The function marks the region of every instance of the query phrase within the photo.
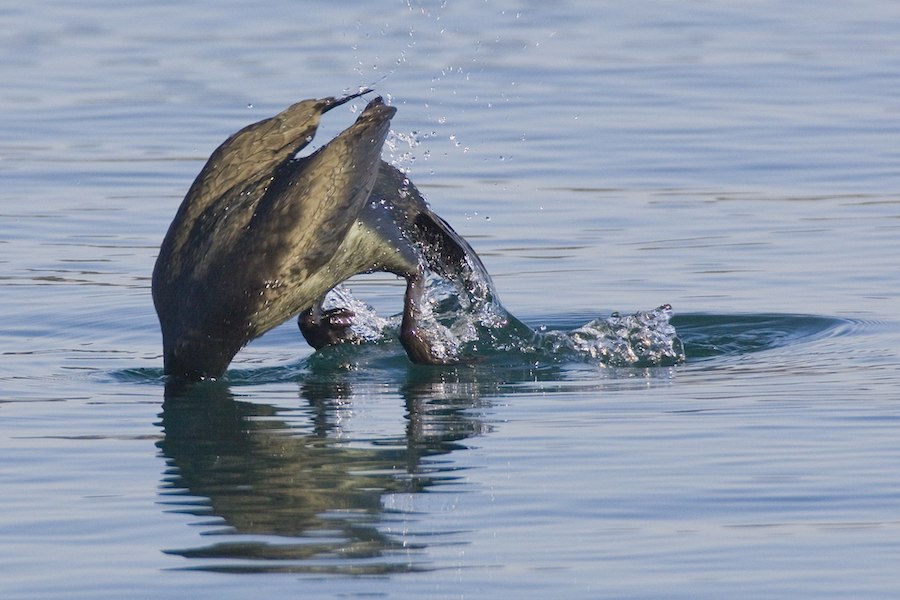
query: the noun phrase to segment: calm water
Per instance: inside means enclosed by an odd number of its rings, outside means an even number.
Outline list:
[[[0,330],[0,594],[3,598],[352,597],[419,598],[764,598],[895,597],[900,590],[900,322],[897,318],[900,244],[900,51],[896,34],[900,5],[883,2],[666,2],[621,3],[496,1],[302,3],[89,1],[33,2],[0,11]],[[397,343],[313,355],[290,322],[239,353],[226,382],[188,390],[166,389],[149,279],[157,248],[182,196],[207,156],[228,134],[297,100],[373,84],[399,108],[390,158],[406,166],[431,203],[482,254],[507,308],[534,327],[571,328],[612,311],[632,312],[671,303],[689,359],[670,368],[611,368],[585,362],[538,363],[511,356],[474,367],[435,369],[409,366]],[[387,316],[399,309],[402,289],[390,276],[356,281],[353,290]],[[351,107],[330,113],[319,138],[326,139],[355,118]]]

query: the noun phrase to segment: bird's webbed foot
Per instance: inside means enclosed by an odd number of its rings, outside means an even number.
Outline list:
[[[309,344],[317,350],[327,346],[345,343],[358,343],[359,339],[351,329],[355,313],[346,308],[340,307],[327,310],[322,309],[321,304],[317,302],[315,306],[301,313],[298,319],[298,325],[302,334]]]
[[[437,352],[435,344],[426,337],[426,328],[421,325],[422,312],[421,307],[424,297],[424,276],[420,273],[407,277],[407,288],[404,303],[404,308],[400,332],[400,340],[409,358],[413,363],[429,365],[450,365],[459,364],[463,362],[458,356],[447,356]]]

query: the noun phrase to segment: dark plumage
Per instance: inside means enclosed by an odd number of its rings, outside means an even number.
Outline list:
[[[441,219],[431,211],[418,191],[401,172],[379,159],[395,108],[385,105],[379,97],[371,101],[353,125],[310,156],[295,159],[295,154],[312,140],[322,114],[358,95],[301,101],[273,117],[248,126],[230,137],[214,151],[185,197],[163,241],[153,274],[153,300],[162,326],[165,374],[182,380],[220,377],[236,353],[248,342],[301,312],[301,331],[315,348],[342,340],[352,314],[321,311],[320,302],[329,290],[358,272],[390,271],[408,280],[400,338],[411,360],[421,363],[441,363],[418,325],[425,267],[460,282],[484,270],[475,252]]]

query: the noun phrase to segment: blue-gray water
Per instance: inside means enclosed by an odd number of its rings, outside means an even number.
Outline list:
[[[0,9],[0,592],[2,598],[354,598],[888,598],[900,591],[900,327],[897,320],[900,247],[900,5],[884,2],[526,2],[483,0],[432,2],[88,2],[24,2]],[[508,309],[533,327],[572,328],[611,311],[632,312],[671,303],[688,356],[683,366],[643,369],[514,359],[441,370],[409,366],[397,343],[313,355],[290,322],[239,353],[226,382],[168,395],[161,377],[160,337],[148,281],[159,243],[185,191],[213,148],[237,129],[305,97],[332,95],[372,83],[398,107],[392,159],[403,163],[432,204],[481,254]],[[374,276],[353,284],[353,291],[386,315],[399,310],[402,289],[392,277]],[[350,107],[329,114],[320,136],[324,140],[354,119]]]

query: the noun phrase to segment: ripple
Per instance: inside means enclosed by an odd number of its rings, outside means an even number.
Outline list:
[[[725,356],[737,356],[809,342],[836,335],[847,335],[869,327],[865,322],[833,317],[796,314],[772,314],[762,313],[733,315],[723,314],[687,314],[673,317],[672,322],[684,344],[688,361]]]
[[[823,340],[855,335],[884,327],[884,323],[825,316],[794,314],[673,314],[670,306],[651,311],[593,319],[582,325],[585,314],[554,315],[554,319],[532,329],[515,319],[503,327],[480,332],[479,338],[460,344],[466,359],[454,366],[426,367],[410,364],[398,338],[398,318],[384,319],[371,312],[372,320],[354,325],[367,336],[358,343],[329,347],[296,361],[271,365],[242,364],[240,354],[223,379],[224,384],[239,386],[302,381],[310,384],[348,377],[358,384],[382,384],[387,380],[422,380],[515,384],[523,382],[563,382],[585,378],[585,369],[596,374],[601,367],[606,378],[632,378],[636,372],[652,377],[655,372],[670,377],[672,366],[741,356]],[[158,385],[166,381],[161,368],[143,367],[117,370],[110,374],[116,382]],[[343,290],[341,297],[354,303],[358,315],[367,315],[365,305]]]

